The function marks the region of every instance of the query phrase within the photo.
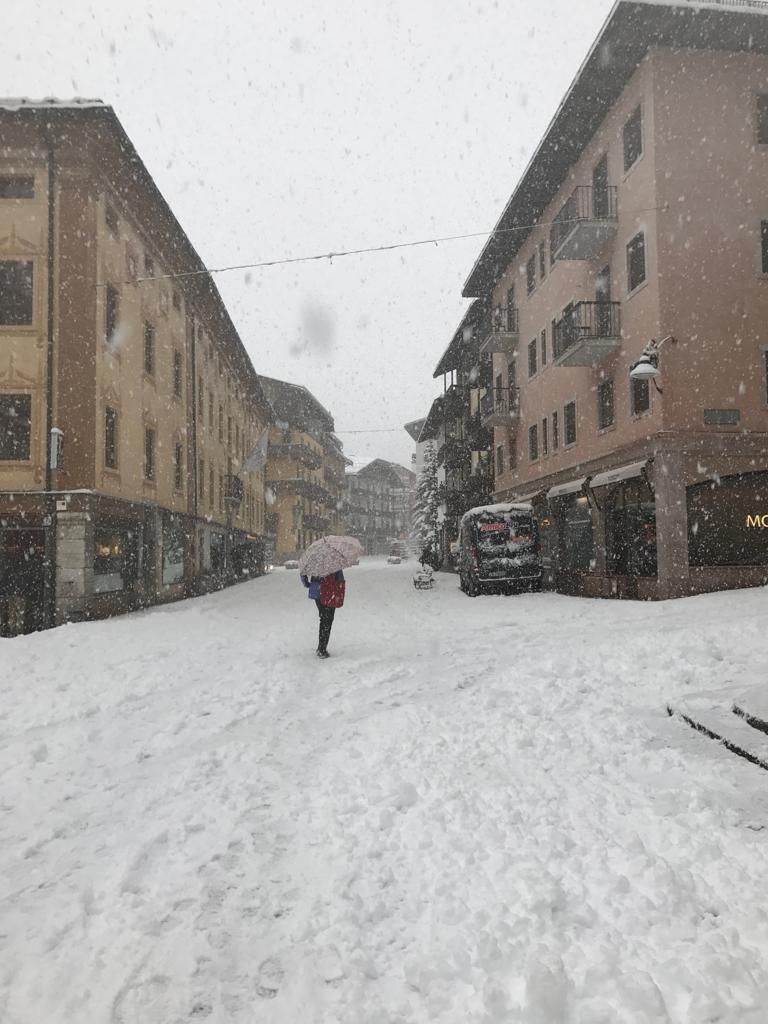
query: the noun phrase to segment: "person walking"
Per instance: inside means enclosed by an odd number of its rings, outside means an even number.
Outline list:
[[[344,603],[346,584],[343,571],[339,570],[323,577],[301,575],[301,580],[308,592],[309,599],[314,600],[318,609],[319,617],[319,635],[317,651],[317,656],[323,659],[330,657],[327,649],[336,609],[342,607]]]

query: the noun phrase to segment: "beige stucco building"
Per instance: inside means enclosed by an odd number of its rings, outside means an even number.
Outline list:
[[[768,4],[671,4],[619,1],[613,10],[469,276],[463,294],[486,302],[489,314],[480,333],[480,350],[493,357],[493,381],[484,398],[484,422],[494,428],[495,498],[533,500],[560,590],[604,596],[661,597],[768,581],[768,533],[747,526],[747,513],[768,509],[768,387],[767,383],[768,257]],[[652,338],[657,343],[658,380],[632,381],[630,371]]]
[[[238,475],[239,467],[272,418],[254,370],[214,284],[111,109],[99,102],[45,103],[0,100],[0,631],[6,634],[114,612],[202,591],[260,570],[264,525],[264,469]],[[63,457],[57,459],[58,437],[63,441]]]
[[[304,386],[261,376],[261,384],[273,410],[274,423],[270,431],[267,470],[267,528],[271,556],[278,564],[297,558],[306,547],[324,535],[346,533],[344,480],[345,468],[348,463],[339,440],[334,433],[333,417]]]

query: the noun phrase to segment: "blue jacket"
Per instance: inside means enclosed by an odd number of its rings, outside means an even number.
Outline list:
[[[308,589],[308,598],[316,601],[320,599],[321,583],[322,578],[313,576],[310,579],[302,574],[301,579],[303,586]],[[340,582],[344,581],[344,573],[340,570],[332,575]]]

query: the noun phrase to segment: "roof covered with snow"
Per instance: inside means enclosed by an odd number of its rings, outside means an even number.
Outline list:
[[[96,108],[109,109],[108,105],[99,99],[81,98],[74,98],[65,100],[52,97],[40,99],[33,99],[25,97],[0,97],[0,109],[14,111],[25,109],[73,109]]]
[[[499,515],[512,512],[532,512],[532,506],[527,503],[519,502],[517,503],[500,503],[475,507],[467,511],[462,517],[462,521],[470,517],[481,514]]]
[[[261,385],[273,410],[278,424],[286,424],[289,428],[333,432],[335,428],[333,417],[305,386],[292,383],[269,377],[260,376]]]
[[[683,0],[618,0],[575,78],[463,287],[464,297],[486,296],[501,273],[519,251],[532,228],[549,204],[651,46],[768,53],[768,3],[751,0],[722,0],[718,3]]]

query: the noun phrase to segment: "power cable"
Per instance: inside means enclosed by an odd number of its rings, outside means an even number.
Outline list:
[[[175,280],[198,276],[221,274],[241,270],[263,269],[271,267],[326,260],[332,261],[342,257],[392,251],[429,245],[437,246],[441,243],[481,237],[491,237],[501,234],[516,233],[556,224],[564,225],[577,223],[585,218],[573,218],[548,221],[539,221],[533,224],[453,235],[344,250],[304,256],[279,258],[256,262],[170,274],[155,275],[122,282],[127,285],[164,280]],[[647,213],[659,210],[658,206],[624,211],[629,214]],[[107,287],[107,282],[97,283],[96,288]]]

